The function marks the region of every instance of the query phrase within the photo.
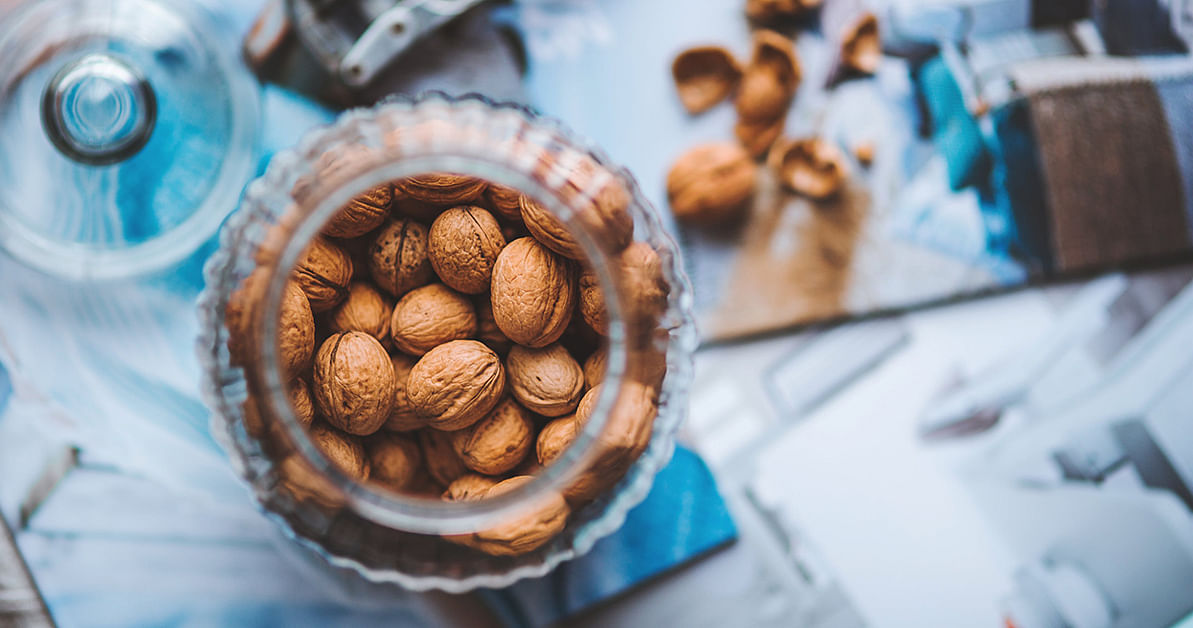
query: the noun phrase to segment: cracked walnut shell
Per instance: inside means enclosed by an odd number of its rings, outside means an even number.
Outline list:
[[[468,338],[475,334],[477,326],[476,314],[470,299],[441,284],[432,284],[411,291],[401,298],[394,307],[390,323],[391,338],[399,350],[418,357],[432,349],[452,340]]]
[[[486,415],[499,401],[505,390],[505,373],[500,358],[484,344],[474,340],[454,340],[431,349],[413,367],[407,385],[407,396],[414,410],[427,421],[428,427],[451,432],[468,427]]]
[[[350,434],[367,435],[376,432],[388,419],[393,398],[394,376],[389,356],[379,342],[372,336],[359,332],[347,332],[330,336],[320,348],[315,360],[313,383],[315,399],[321,413],[332,425]]]
[[[516,343],[530,347],[543,347],[559,339],[570,322],[576,297],[576,270],[570,261],[553,253],[533,238],[526,237],[516,240],[507,245],[498,256],[492,275],[491,298],[494,320],[502,332]]]
[[[476,294],[488,291],[494,263],[498,255],[506,243],[496,219],[487,211],[478,207],[462,206],[445,211],[432,223],[428,243],[428,256],[434,270],[444,283],[454,289],[467,294]]]
[[[428,256],[428,228],[414,220],[401,219],[389,222],[379,230],[368,251],[369,273],[378,286],[398,298],[413,289],[430,283],[434,275]]]
[[[741,217],[754,195],[757,176],[757,167],[746,150],[732,143],[710,143],[694,147],[679,157],[672,166],[667,179],[667,191],[669,202],[676,217],[679,221],[716,225]]]
[[[774,31],[760,30],[754,34],[752,58],[742,77],[736,102],[739,119],[751,121],[774,120],[786,115],[802,77],[802,72],[790,39]]]
[[[315,314],[330,310],[347,297],[349,283],[353,275],[353,263],[347,252],[336,244],[321,236],[316,236],[299,260],[293,272],[294,279],[309,299],[311,309]]]
[[[555,343],[540,349],[534,349],[518,346],[512,347],[506,361],[507,378],[511,393],[520,403],[533,412],[549,417],[557,417],[574,411],[584,391],[584,376],[582,368],[562,345]]]
[[[728,97],[740,80],[742,73],[740,65],[731,53],[722,46],[699,46],[684,51],[677,55],[672,64],[672,73],[681,103],[689,113],[695,114],[708,110]]]
[[[531,414],[514,400],[507,398],[499,403],[486,416],[469,427],[452,433],[452,444],[459,458],[473,471],[489,475],[499,475],[508,472],[519,465],[535,443],[535,428]]]
[[[782,184],[793,191],[816,200],[824,200],[837,194],[844,185],[848,175],[848,168],[843,154],[835,145],[817,138],[810,138],[777,144],[768,158],[768,166],[777,173]]]

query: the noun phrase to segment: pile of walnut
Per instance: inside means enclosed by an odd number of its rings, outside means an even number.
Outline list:
[[[737,141],[697,145],[674,161],[666,183],[671,207],[678,220],[711,226],[733,222],[742,216],[754,195],[757,177],[755,160],[763,157],[785,188],[814,200],[830,199],[840,191],[848,177],[847,159],[835,145],[820,138],[781,139],[789,112],[803,73],[791,39],[773,30],[759,29],[754,32],[750,60],[742,65],[729,50],[719,46],[698,46],[682,52],[673,61],[672,72],[681,104],[691,115],[703,112],[733,96],[738,119],[734,129]],[[878,24],[873,12],[846,9],[825,16],[825,29],[840,49],[836,63],[843,73],[874,74],[881,56]],[[748,0],[745,14],[757,24],[801,18],[821,4],[820,0]],[[857,146],[854,154],[864,166],[873,158],[873,145]]]
[[[474,501],[512,489],[558,457],[573,441],[592,412],[605,374],[607,320],[604,297],[594,274],[584,268],[580,246],[553,214],[519,192],[467,176],[431,174],[396,181],[357,197],[331,219],[294,268],[282,308],[280,358],[292,379],[288,388],[294,411],[320,449],[348,475],[402,493]],[[493,555],[516,555],[535,550],[563,530],[571,513],[614,486],[648,445],[666,366],[659,323],[669,292],[656,251],[646,242],[634,241],[628,193],[616,177],[579,214],[584,225],[613,253],[630,330],[629,367],[614,409],[598,442],[599,452],[588,471],[564,491],[531,506],[516,522],[447,539]],[[233,355],[245,349],[238,333],[239,292],[227,310]],[[288,459],[281,469],[291,484],[307,490],[316,480]],[[578,191],[593,171],[576,170],[572,183]]]

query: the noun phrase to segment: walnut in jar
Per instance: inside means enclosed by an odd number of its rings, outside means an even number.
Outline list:
[[[388,420],[394,393],[394,374],[389,356],[379,342],[372,336],[359,332],[347,332],[330,336],[320,348],[315,360],[313,383],[316,402],[322,415],[334,426],[350,434],[365,435],[374,433]]]
[[[378,232],[368,251],[370,276],[378,286],[396,297],[400,297],[412,289],[428,284],[434,275],[428,256],[428,228],[421,223],[406,219],[389,221]]]
[[[487,185],[483,180],[468,176],[445,173],[429,173],[406,178],[396,183],[396,187],[407,196],[421,202],[439,205],[459,205],[475,201],[484,192]]]
[[[564,491],[564,495],[569,504],[576,506],[592,500],[617,482],[644,451],[649,443],[654,421],[657,414],[656,394],[653,389],[634,381],[626,380],[619,388],[616,400],[598,438],[596,457],[585,472]],[[603,388],[603,384],[592,389],[585,395],[577,409],[576,416],[582,423],[588,421],[595,409]]]
[[[391,338],[398,349],[411,355],[419,356],[436,347],[453,340],[469,338],[475,334],[477,325],[476,313],[470,299],[441,284],[432,284],[411,291],[401,298],[394,307],[390,323]]]
[[[422,455],[420,447],[417,442],[407,435],[388,433],[381,433],[370,438],[366,446],[371,471],[369,478],[391,489],[399,491],[407,489],[416,478],[422,465]]]
[[[536,456],[539,463],[543,465],[547,465],[555,461],[575,440],[583,428],[583,424],[575,414],[570,414],[553,420],[546,424],[539,433],[536,443]]]
[[[577,206],[575,220],[601,245],[615,251],[622,249],[633,239],[633,219],[629,211],[629,194],[619,179],[591,161],[581,161],[570,171],[567,184],[561,192],[564,201]],[[567,225],[546,207],[524,195],[521,200],[521,216],[527,229],[534,238],[556,253],[575,260],[585,259],[585,253]]]
[[[570,513],[568,505],[558,493],[551,492],[531,503],[522,515],[505,523],[477,532],[468,540],[467,545],[486,553],[497,556],[516,556],[530,552],[544,545],[563,531]],[[484,493],[486,498],[504,494],[532,481],[531,476],[516,476],[498,483]]]
[[[415,365],[410,374],[407,386],[407,396],[414,410],[425,419],[429,427],[446,431],[460,430],[471,425],[482,418],[498,403],[505,388],[505,373],[500,358],[484,344],[474,340],[453,340],[429,350]]]
[[[333,332],[359,331],[371,335],[384,345],[389,341],[390,318],[393,306],[383,295],[370,284],[362,281],[356,281],[350,284],[347,299],[333,310],[328,318],[328,327]]]
[[[308,434],[314,445],[334,464],[350,477],[362,481],[367,480],[370,476],[370,464],[363,445],[359,439],[320,422],[316,422],[309,427]]]
[[[528,409],[543,416],[554,417],[561,416],[575,410],[584,391],[584,376],[582,368],[563,346],[557,343],[537,350],[517,345],[511,349],[507,359],[507,378],[511,394]]]
[[[445,211],[435,220],[430,230],[428,255],[433,268],[444,283],[454,289],[467,294],[478,294],[488,291],[493,267],[498,255],[506,243],[496,219],[487,211],[478,207],[462,206]]]
[[[299,260],[293,272],[294,279],[308,298],[313,312],[318,313],[330,310],[347,297],[349,284],[353,274],[353,264],[349,254],[339,246],[326,238],[319,236],[313,240]]]
[[[394,373],[394,396],[390,414],[384,426],[387,430],[399,432],[409,432],[426,426],[424,420],[413,409],[408,399],[406,391],[409,374],[416,362],[414,358],[402,353],[396,353],[391,356],[391,363]]]
[[[520,204],[521,194],[518,190],[496,184],[490,183],[485,193],[485,198],[489,207],[508,221],[522,222]]]
[[[495,321],[503,333],[516,343],[531,347],[543,347],[559,339],[571,320],[576,294],[576,270],[571,262],[549,250],[533,238],[522,238],[509,243],[499,254],[493,270],[491,301]]]
[[[535,443],[535,430],[532,415],[515,401],[508,398],[501,402],[483,418],[467,428],[452,433],[453,447],[465,465],[474,471],[489,475],[498,475],[508,472],[521,463]]]
[[[315,410],[309,386],[303,378],[294,378],[286,385],[287,396],[293,411],[300,424],[307,426],[311,425],[315,416]]]
[[[497,483],[495,479],[475,473],[470,473],[460,476],[450,483],[441,496],[445,501],[473,501],[483,498],[486,492]]]
[[[354,238],[371,231],[382,224],[388,215],[393,204],[394,198],[392,186],[387,183],[355,197],[333,215],[323,229],[323,234],[334,238]]]
[[[423,429],[416,433],[421,448],[426,469],[433,480],[443,486],[448,486],[458,478],[471,472],[456,453],[452,441],[452,433],[432,429]]]

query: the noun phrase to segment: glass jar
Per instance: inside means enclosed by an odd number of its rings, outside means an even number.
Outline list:
[[[696,337],[691,312],[691,290],[674,243],[628,173],[554,121],[522,108],[472,96],[457,98],[432,93],[412,101],[394,101],[344,114],[335,125],[312,132],[296,149],[276,155],[263,176],[248,187],[243,203],[221,232],[221,245],[206,267],[207,285],[199,304],[201,335],[198,346],[204,373],[203,393],[213,411],[212,430],[268,515],[292,537],[339,566],[349,566],[371,580],[392,582],[417,590],[436,588],[456,592],[480,586],[497,587],[546,573],[561,562],[579,556],[622,524],[629,509],[645,498],[655,474],[670,459],[678,426],[685,414]],[[606,299],[606,368],[595,404],[571,445],[552,463],[534,470],[533,479],[505,493],[477,501],[454,501],[400,494],[373,483],[357,481],[320,452],[304,428],[287,395],[288,378],[279,347],[279,319],[294,264],[334,215],[363,192],[417,175],[446,172],[475,178],[522,192],[548,211],[573,239]],[[495,556],[449,541],[508,524],[591,477],[614,417],[632,390],[646,390],[655,396],[657,410],[644,451],[605,479],[611,484],[590,502],[573,504],[562,532],[527,554]],[[635,247],[648,246],[657,257],[662,302],[645,317],[630,275],[617,264],[626,242],[612,235],[593,209],[612,184],[627,193]],[[255,295],[247,309],[237,303],[246,292]]]

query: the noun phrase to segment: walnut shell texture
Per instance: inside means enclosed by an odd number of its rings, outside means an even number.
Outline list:
[[[562,416],[575,410],[584,391],[584,376],[582,368],[562,345],[555,343],[540,349],[534,349],[518,346],[512,347],[507,358],[507,377],[511,394],[527,408],[533,412],[550,417]]]
[[[521,194],[518,190],[504,186],[490,183],[485,193],[485,198],[490,208],[507,220],[517,222],[522,222],[520,203]]]
[[[536,503],[527,506],[527,511],[513,520],[476,533],[470,539],[469,546],[494,556],[515,556],[530,552],[540,547],[562,532],[570,515],[570,508],[558,493],[551,493],[539,499]],[[532,480],[531,476],[516,476],[498,483],[486,492],[485,497],[496,496],[514,489]]]
[[[473,301],[477,317],[477,329],[475,338],[483,342],[500,355],[506,355],[513,343],[498,327],[494,318],[490,295],[487,293],[475,296]]]
[[[328,326],[332,332],[358,331],[369,334],[384,344],[389,337],[390,322],[393,306],[384,296],[369,283],[357,281],[350,284],[347,298],[333,310],[328,318]]]
[[[318,313],[330,310],[347,297],[349,284],[353,274],[353,264],[349,255],[338,245],[319,235],[314,239],[299,260],[293,272],[294,278],[308,298],[313,312]]]
[[[407,178],[396,183],[401,192],[418,201],[440,205],[459,205],[475,201],[485,190],[487,183],[483,180],[467,176],[445,173],[431,173]]]
[[[720,46],[699,46],[684,51],[677,55],[672,64],[672,73],[681,103],[689,113],[696,114],[708,110],[728,97],[736,86],[742,75],[742,69],[732,53]]]
[[[522,238],[509,243],[499,255],[493,270],[491,297],[494,318],[501,331],[514,342],[531,347],[542,347],[558,340],[570,322],[576,297],[576,271],[571,262],[553,253],[533,238]]]
[[[608,316],[605,303],[604,294],[596,274],[588,269],[579,274],[578,287],[579,311],[584,321],[597,333],[604,335],[608,334]]]
[[[425,467],[433,480],[443,486],[448,486],[458,478],[471,472],[454,450],[451,433],[432,429],[425,429],[417,432],[419,443],[422,450]]]
[[[311,440],[320,451],[333,463],[352,478],[363,481],[368,479],[370,475],[370,465],[363,445],[359,439],[320,422],[316,422],[309,427],[308,434]]]
[[[624,309],[631,337],[640,337],[654,329],[666,308],[669,291],[669,287],[663,275],[662,262],[654,248],[648,243],[639,241],[632,244],[619,255],[616,269],[619,274],[621,284],[620,289],[625,299]]]
[[[387,183],[366,192],[352,199],[333,215],[323,229],[323,234],[334,238],[354,238],[364,234],[381,225],[389,214],[394,200],[393,187]]]
[[[498,223],[491,213],[478,207],[462,206],[445,211],[437,218],[430,229],[428,255],[433,268],[443,282],[454,289],[467,294],[476,294],[488,291],[493,267],[499,252],[507,245]]]
[[[458,477],[450,483],[442,495],[443,499],[447,501],[473,501],[483,498],[488,489],[496,484],[497,480],[478,474],[470,473]]]
[[[539,463],[543,465],[551,464],[571,445],[582,430],[583,424],[574,413],[566,416],[555,419],[546,424],[539,433],[536,444],[536,456]]]
[[[307,426],[311,425],[315,416],[315,409],[309,386],[303,378],[294,378],[287,385],[286,389],[289,402],[294,413],[300,424]]]
[[[347,332],[329,337],[320,348],[315,360],[313,384],[316,402],[322,415],[334,426],[350,434],[367,435],[376,432],[389,418],[394,392],[394,374],[389,356],[375,337],[359,332]]]
[[[505,373],[500,358],[484,344],[474,340],[456,340],[434,347],[416,363],[410,374],[407,386],[407,396],[415,411],[426,420],[429,427],[446,431],[460,430],[471,425],[485,416],[499,401],[505,389]]]
[[[419,357],[435,347],[453,340],[468,338],[476,333],[477,319],[474,307],[468,298],[441,284],[432,284],[411,291],[401,298],[394,307],[390,323],[391,338],[399,350]]]
[[[393,368],[395,381],[393,402],[391,408],[391,413],[384,426],[388,430],[400,432],[405,432],[419,429],[425,426],[425,421],[413,409],[407,397],[406,389],[410,373],[415,363],[415,359],[402,353],[396,353],[391,356],[391,364]]]
[[[427,284],[435,277],[428,256],[428,227],[412,220],[401,219],[388,222],[378,231],[375,239],[369,249],[369,272],[376,284],[394,296],[399,297],[413,289]]]
[[[781,182],[791,190],[815,200],[823,200],[833,197],[842,189],[848,177],[848,167],[843,153],[832,143],[816,138],[807,138],[775,145],[768,159],[768,164],[779,176]]]
[[[655,390],[634,381],[628,380],[621,385],[614,405],[598,438],[598,453],[585,474],[565,490],[564,494],[569,504],[576,505],[589,501],[617,482],[648,446],[657,412]],[[595,387],[585,394],[576,412],[579,421],[586,422],[595,410],[603,385]]]
[[[422,453],[419,444],[408,435],[389,433],[382,433],[369,438],[366,447],[371,470],[370,478],[394,490],[406,490],[416,478],[422,464]]]
[[[681,155],[673,164],[667,177],[667,192],[670,205],[677,219],[686,222],[714,225],[721,224],[740,218],[754,195],[757,176],[757,167],[748,152],[740,146],[727,142],[698,145]]]
[[[506,398],[483,418],[467,428],[452,433],[455,451],[468,467],[477,472],[489,475],[498,475],[508,472],[521,463],[535,443],[535,428],[531,413],[512,399]]]
[[[586,166],[573,171],[563,191],[565,201],[578,207],[575,218],[580,228],[586,229],[598,244],[613,251],[618,251],[631,241],[633,232],[633,219],[629,211],[629,194],[622,183],[606,171],[595,166]],[[521,215],[527,229],[536,239],[553,251],[568,258],[579,260],[586,257],[582,247],[572,234],[570,227],[543,205],[524,195],[521,200]],[[598,180],[605,181],[599,189],[593,187]],[[605,179],[598,179],[598,175],[603,175]]]
[[[734,128],[735,135],[738,140],[751,156],[757,158],[765,155],[777,141],[782,134],[786,125],[786,116],[771,120],[753,121],[747,120],[738,120]]]
[[[607,368],[607,363],[608,351],[606,347],[600,347],[587,358],[583,366],[585,382],[588,388],[592,388],[598,385],[603,381]]]

